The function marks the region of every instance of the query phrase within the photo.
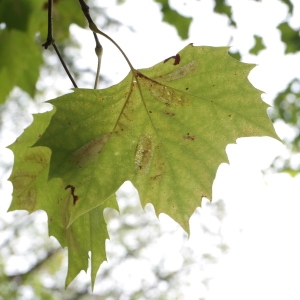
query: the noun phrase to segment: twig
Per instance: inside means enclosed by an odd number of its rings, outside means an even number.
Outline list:
[[[58,56],[66,72],[74,87],[77,88],[77,85],[74,79],[68,69],[57,47],[55,43],[55,41],[53,37],[52,23],[53,7],[53,0],[48,0],[48,33],[46,42],[43,44],[41,45],[46,49],[51,45],[53,45],[54,48],[56,53]]]
[[[42,45],[46,50],[54,41],[52,31],[52,24],[53,6],[53,0],[48,0],[48,33],[46,42],[43,44]]]
[[[59,57],[60,61],[62,64],[66,72],[74,87],[77,88],[77,85],[74,79],[68,69],[58,49],[54,41],[55,40],[53,40],[52,44],[58,57]]]

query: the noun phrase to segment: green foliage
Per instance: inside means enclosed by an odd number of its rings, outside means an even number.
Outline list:
[[[288,6],[288,12],[291,14],[293,14],[293,9],[294,7],[291,1],[289,0],[280,0]]]
[[[226,4],[226,0],[215,0],[214,12],[225,15],[227,16],[230,22],[230,26],[231,25],[236,27],[236,24],[232,17],[232,15],[231,6]]]
[[[267,105],[260,100],[260,92],[251,86],[246,77],[254,66],[238,62],[227,54],[228,48],[196,47],[189,45],[179,53],[148,69],[133,71],[119,84],[104,90],[92,90],[76,89],[71,93],[50,101],[55,107],[52,112],[34,116],[34,122],[11,147],[15,155],[15,165],[10,179],[14,187],[13,201],[9,210],[25,209],[31,212],[40,208],[47,212],[49,221],[49,232],[58,239],[62,246],[69,246],[69,267],[66,285],[80,272],[87,269],[87,252],[92,251],[92,283],[100,264],[105,258],[104,241],[108,238],[103,213],[104,207],[116,207],[114,193],[124,181],[129,180],[138,188],[142,204],[153,203],[157,213],[166,212],[188,231],[188,221],[195,208],[200,205],[202,196],[211,199],[212,185],[218,165],[226,161],[225,146],[240,137],[269,135],[276,138],[276,134],[266,114]]]
[[[288,85],[285,90],[278,94],[274,102],[274,107],[272,115],[272,118],[274,121],[279,120],[283,120],[287,124],[296,129],[296,134],[291,144],[294,152],[299,152],[300,148],[300,129],[299,125],[300,109],[300,80],[296,78],[291,81]],[[286,141],[287,144],[291,142]]]
[[[180,14],[169,6],[169,1],[167,0],[154,0],[157,2],[161,4],[161,11],[163,14],[163,21],[172,25],[176,28],[177,31],[179,36],[183,39],[187,39],[188,37],[189,27],[192,20],[192,18],[186,17]]]
[[[240,52],[239,51],[233,52],[229,51],[229,53],[228,51],[229,55],[239,61],[240,61],[242,57],[241,56]]]
[[[263,42],[263,41],[262,37],[255,35],[254,34],[255,44],[249,51],[251,54],[257,55],[258,53],[266,48]]]
[[[281,23],[277,28],[280,30],[281,34],[281,39],[284,44],[285,42],[286,47],[285,52],[286,54],[290,53],[294,53],[300,50],[300,41],[299,30],[295,30],[289,26],[288,22],[283,22],[285,23]]]
[[[31,96],[33,97],[35,93],[35,84],[39,75],[39,68],[42,63],[42,58],[40,49],[34,39],[29,37],[27,33],[19,30],[11,29],[9,30],[0,30],[0,44],[6,46],[0,47],[0,79],[1,83],[0,96],[0,103],[4,102],[10,91],[16,86],[18,86],[25,91]]]
[[[29,30],[31,19],[34,12],[41,5],[41,1],[37,0],[20,0],[16,1],[8,0],[2,0],[0,3],[0,21],[5,23],[7,29],[13,29],[23,31],[25,32]]]
[[[0,3],[0,22],[6,27],[0,31],[0,67],[0,79],[1,83],[0,98],[0,104],[4,102],[12,89],[17,86],[26,92],[32,97],[34,97],[36,90],[35,86],[39,76],[39,70],[42,63],[42,49],[41,44],[46,40],[47,34],[47,12],[46,1],[36,0],[2,0]],[[55,41],[61,41],[69,36],[69,27],[71,23],[75,23],[83,27],[85,23],[84,17],[78,13],[79,9],[79,4],[75,1],[69,0],[59,1],[54,1],[53,15],[55,20],[59,21],[59,26],[54,28]]]

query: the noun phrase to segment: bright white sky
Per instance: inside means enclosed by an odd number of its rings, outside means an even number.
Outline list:
[[[300,271],[300,244],[299,240],[300,222],[299,214],[300,210],[299,192],[300,176],[294,179],[284,174],[274,174],[263,176],[261,170],[268,167],[274,157],[285,152],[284,146],[277,141],[267,138],[240,139],[236,145],[229,145],[227,149],[230,165],[224,164],[220,166],[214,186],[214,199],[225,199],[227,216],[222,225],[222,233],[231,250],[218,263],[217,270],[211,282],[207,300],[229,299],[234,300],[265,300],[300,299],[299,275]],[[226,17],[211,15],[213,4],[211,0],[191,1],[173,1],[181,11],[194,18],[188,41],[181,41],[174,28],[162,23],[158,8],[153,0],[127,0],[125,5],[119,6],[111,5],[111,1],[105,0],[100,3],[106,3],[110,16],[124,24],[133,27],[135,32],[124,26],[108,34],[118,42],[136,68],[148,67],[176,53],[191,41],[196,45],[223,46],[228,45],[232,31],[227,25]],[[245,53],[254,45],[253,34],[262,36],[267,47],[259,56],[245,55],[243,61],[260,65],[251,72],[250,79],[254,86],[267,93],[263,97],[266,102],[270,103],[277,92],[285,87],[289,80],[299,75],[300,55],[284,55],[284,46],[280,41],[279,32],[275,27],[286,17],[287,7],[275,0],[267,0],[260,3],[248,0],[233,0],[229,1],[235,8],[234,15],[239,25],[240,31],[229,44]],[[121,80],[129,72],[126,63],[119,53],[108,41],[101,39],[104,49],[101,71],[115,83]],[[90,41],[83,49],[86,60],[77,62],[86,67],[88,63],[94,69],[96,62],[92,55],[94,50],[92,35],[90,35]],[[300,3],[295,1],[295,11],[292,24],[295,28],[300,27]],[[86,36],[88,32],[72,27],[78,37]],[[204,221],[208,216],[204,206],[201,210],[201,217]],[[192,217],[191,226],[197,228],[199,221]],[[285,127],[276,128],[279,135],[285,134]]]

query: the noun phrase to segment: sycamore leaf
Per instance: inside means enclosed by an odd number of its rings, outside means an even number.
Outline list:
[[[148,69],[132,72],[119,84],[103,90],[76,89],[71,93],[50,101],[54,106],[54,111],[34,116],[34,122],[11,147],[15,155],[15,165],[10,179],[14,187],[13,201],[10,210],[25,209],[31,212],[41,208],[48,213],[50,235],[54,235],[62,245],[69,247],[69,266],[66,285],[82,270],[86,270],[88,254],[91,250],[92,284],[100,264],[105,258],[105,240],[107,233],[103,212],[104,207],[116,207],[114,192],[128,179],[138,188],[143,205],[150,202],[155,206],[157,213],[165,212],[175,219],[188,231],[188,219],[204,196],[211,199],[213,181],[219,164],[226,161],[225,149],[227,144],[235,142],[239,137],[268,135],[277,138],[272,125],[266,114],[267,105],[260,100],[260,92],[248,82],[247,77],[253,65],[241,63],[227,55],[228,48],[198,47],[189,45],[179,53]]]
[[[201,204],[202,197],[212,198],[212,185],[218,165],[227,161],[225,151],[226,145],[234,142],[240,137],[268,135],[277,138],[266,112],[267,105],[260,100],[260,92],[248,82],[247,77],[253,65],[241,63],[230,57],[227,52],[229,48],[196,47],[189,45],[176,55],[148,69],[137,71],[135,79],[131,73],[119,84],[104,90],[90,90],[76,89],[71,93],[50,101],[57,108],[49,126],[36,145],[49,147],[52,152],[49,177],[62,179],[66,185],[73,185],[78,198],[71,211],[70,224],[78,218],[101,204],[127,180],[132,181],[139,191],[142,203],[153,202],[158,214],[165,211],[188,231],[188,219],[197,206]]]
[[[106,226],[103,216],[103,207],[99,206],[76,220],[70,227],[68,227],[70,211],[73,206],[75,193],[70,189],[65,187],[61,179],[53,179],[48,181],[49,164],[51,153],[50,149],[45,147],[30,147],[37,141],[48,125],[54,111],[34,116],[34,121],[15,142],[9,148],[14,152],[15,160],[13,171],[9,179],[12,183],[14,189],[12,202],[9,211],[24,209],[31,213],[40,209],[45,210],[48,216],[49,235],[55,236],[63,247],[68,246],[68,254],[69,266],[66,281],[67,286],[81,270],[87,270],[88,264],[88,252],[91,251],[92,255],[91,263],[92,267],[92,283],[94,283],[97,271],[100,265],[106,257],[104,240],[108,237]],[[116,208],[116,201],[111,197],[106,205]]]

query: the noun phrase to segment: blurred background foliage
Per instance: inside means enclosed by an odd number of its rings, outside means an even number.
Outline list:
[[[122,193],[119,197],[119,204],[122,208],[120,214],[112,210],[106,212],[110,239],[107,243],[108,262],[102,265],[99,272],[94,295],[91,291],[87,276],[80,276],[64,291],[64,280],[66,273],[66,249],[61,249],[56,240],[47,237],[46,217],[43,212],[36,212],[29,216],[24,212],[11,213],[5,218],[0,218],[0,299],[185,299],[183,294],[189,286],[189,274],[199,274],[203,280],[198,289],[204,295],[209,279],[207,268],[215,263],[220,255],[228,250],[220,232],[220,225],[225,214],[225,207],[222,200],[216,201],[208,208],[217,225],[213,230],[201,225],[203,233],[211,241],[212,249],[204,253],[200,251],[195,254],[187,242],[187,235],[176,223],[169,220],[170,225],[167,229],[156,217],[153,208],[143,211],[135,194],[131,198]],[[47,38],[47,0],[0,0],[0,134],[4,144],[4,135],[11,131],[17,136],[31,121],[27,112],[31,106],[38,112],[45,95],[56,96],[63,92],[56,86],[55,82],[67,82],[66,76],[52,48],[44,52],[41,46]],[[299,174],[300,124],[300,77],[294,79],[275,97],[270,115],[273,122],[284,123],[293,133],[283,140],[291,152],[287,157],[278,157],[271,167],[276,171],[287,172],[292,175]],[[69,28],[71,23],[86,28],[86,23],[78,2],[73,0],[54,0],[53,12],[55,41],[79,86],[90,86],[96,71],[89,69],[83,69],[75,63],[80,56],[80,45],[70,34]],[[174,7],[173,2],[169,0],[152,0],[160,6],[161,20],[173,26],[182,39],[188,39],[190,26],[193,20]],[[281,40],[285,45],[285,55],[294,55],[300,51],[299,28],[294,28],[290,21],[294,12],[294,2],[289,0],[281,0],[288,8],[286,18],[278,27]],[[105,31],[125,25],[111,17],[107,12],[107,8],[101,6],[101,1],[87,1],[92,15],[97,15],[97,26]],[[239,25],[234,16],[234,8],[226,0],[213,0],[213,13],[225,16],[233,31],[239,31]],[[126,273],[130,267],[129,262],[142,267],[146,275],[139,274],[131,281],[132,287],[122,283],[121,273]],[[12,164],[0,152],[0,176],[1,182],[7,179]],[[256,55],[266,48],[262,37],[253,33],[254,46],[248,50],[250,54]],[[149,253],[161,243],[162,255],[149,263]],[[163,244],[175,241],[179,243],[174,248],[174,253],[163,253]],[[177,254],[178,266],[168,266],[168,256]],[[230,54],[237,59],[241,59],[243,55],[236,49]],[[116,0],[113,5],[126,5],[126,0]],[[102,81],[109,83],[109,78],[102,77]],[[79,76],[84,72],[86,77]]]

